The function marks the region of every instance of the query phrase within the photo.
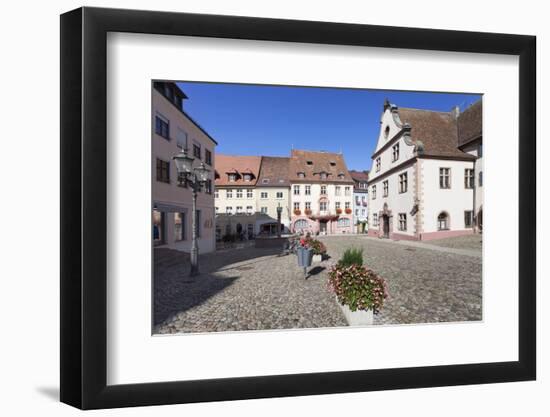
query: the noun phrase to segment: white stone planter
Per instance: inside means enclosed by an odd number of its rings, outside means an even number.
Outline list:
[[[359,310],[352,312],[347,305],[342,305],[336,300],[337,303],[341,309],[347,321],[349,326],[365,326],[374,324],[374,316],[372,310]]]
[[[322,260],[322,255],[320,254],[316,255],[313,255],[312,262],[315,263],[320,263]]]

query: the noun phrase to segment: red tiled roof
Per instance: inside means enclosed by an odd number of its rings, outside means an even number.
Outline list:
[[[286,157],[275,157],[263,156],[261,164],[259,178],[258,176],[257,186],[268,187],[284,186],[289,186],[289,166],[290,158]]]
[[[261,161],[261,157],[257,156],[236,156],[217,154],[215,160],[215,169],[216,173],[215,186],[222,186],[235,185],[244,186],[252,186],[256,185],[259,173]],[[236,173],[240,174],[237,177],[236,181],[229,182],[227,173]],[[249,173],[253,176],[251,181],[244,181],[242,174]]]
[[[289,178],[290,182],[305,182],[309,183],[322,182],[347,183],[354,183],[348,171],[342,154],[323,152],[318,152],[302,150],[292,150],[289,167]],[[326,179],[322,179],[320,174],[324,172],[328,175]],[[300,178],[297,174],[304,173],[306,177]]]
[[[416,143],[420,141],[423,145],[423,155],[437,157],[469,159],[475,159],[474,157],[457,149],[457,120],[453,113],[449,112],[440,112],[427,110],[404,108],[397,109],[400,119],[403,124],[408,123],[411,127],[411,140]]]
[[[460,114],[458,120],[458,145],[459,147],[479,138],[482,136],[482,99],[474,103]]]

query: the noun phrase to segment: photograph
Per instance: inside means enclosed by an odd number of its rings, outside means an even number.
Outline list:
[[[153,308],[152,333],[156,335],[198,333],[471,322],[482,322],[483,150],[483,94],[250,84],[165,80],[151,81],[152,142],[151,147],[151,228]]]

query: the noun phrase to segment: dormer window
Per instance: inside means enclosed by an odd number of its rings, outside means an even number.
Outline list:
[[[334,166],[332,167],[336,166],[336,162],[334,161],[330,161],[330,166]]]
[[[327,177],[327,173],[325,172],[321,172],[320,174],[320,178],[322,179],[326,179]]]
[[[313,161],[309,160],[305,162],[307,163],[306,164],[310,166],[313,165]]]
[[[344,179],[345,176],[344,173],[340,172],[338,175],[339,180],[340,179]]]
[[[237,178],[237,174],[235,173],[230,173],[229,172],[228,177],[229,182],[235,182]]]
[[[301,179],[305,178],[305,172],[298,172],[297,174],[299,179],[300,177]]]
[[[246,182],[250,182],[252,179],[252,174],[247,173],[246,172],[243,176],[244,181]]]

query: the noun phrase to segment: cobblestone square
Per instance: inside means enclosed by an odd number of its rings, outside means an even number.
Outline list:
[[[387,281],[390,294],[382,310],[373,320],[376,325],[472,321],[482,319],[482,281],[481,236],[468,239],[460,238],[454,244],[451,238],[441,244],[414,242],[394,241],[366,237],[362,235],[328,236],[319,238],[326,244],[330,258],[310,268],[310,276],[305,279],[294,255],[280,256],[279,251],[249,247],[227,249],[200,256],[201,276],[188,277],[189,263],[188,254],[168,249],[156,249],[154,261],[154,333],[161,334],[171,333],[333,327],[347,326],[344,316],[326,285],[329,269],[348,247],[363,248],[364,264],[375,271]]]

